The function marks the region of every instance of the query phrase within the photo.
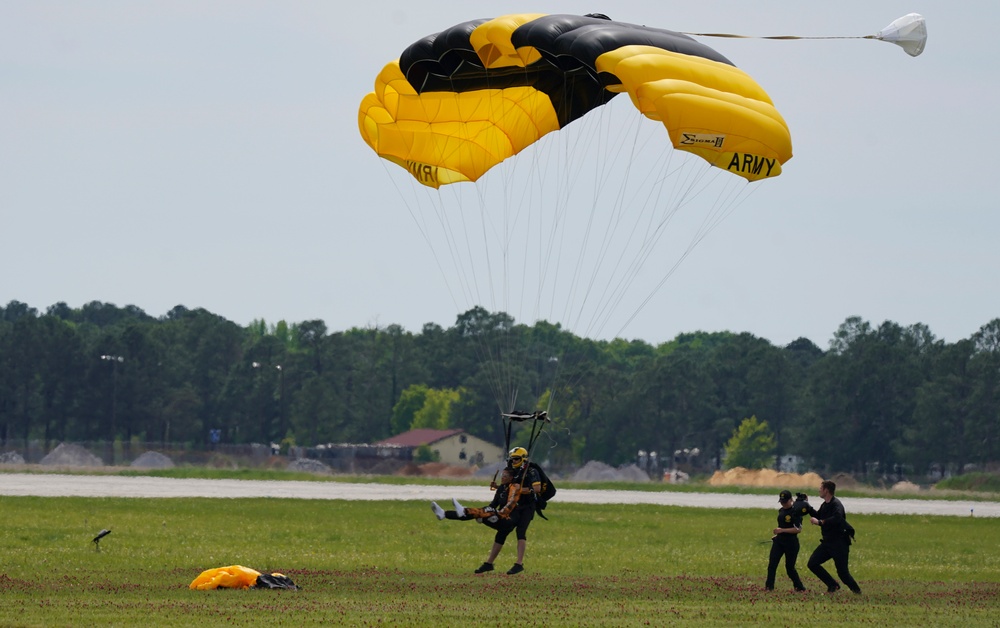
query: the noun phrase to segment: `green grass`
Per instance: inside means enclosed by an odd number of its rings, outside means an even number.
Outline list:
[[[781,569],[776,592],[765,592],[763,583],[773,511],[692,509],[672,507],[551,503],[548,521],[536,519],[530,528],[526,573],[511,578],[501,572],[513,562],[513,538],[497,562],[498,572],[473,576],[491,544],[492,532],[478,524],[435,520],[425,502],[357,502],[268,499],[127,499],[0,497],[5,524],[0,528],[0,626],[97,625],[491,625],[584,626],[753,624],[996,625],[1000,600],[1000,524],[983,518],[853,515],[860,539],[852,551],[852,568],[865,594],[828,596],[804,565],[819,537],[815,527],[803,531],[799,567],[809,592],[795,595]],[[232,564],[283,572],[303,588],[299,591],[190,591],[187,586],[202,570]],[[96,552],[90,539],[105,526],[113,530]]]

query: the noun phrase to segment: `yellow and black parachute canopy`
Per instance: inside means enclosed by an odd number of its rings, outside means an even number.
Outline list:
[[[363,138],[380,156],[408,169],[419,182],[432,187],[463,181],[475,181],[496,164],[518,153],[545,135],[558,130],[625,91],[642,115],[662,122],[674,147],[697,155],[712,164],[751,181],[777,176],[792,153],[789,129],[764,90],[751,77],[713,49],[677,32],[612,21],[600,16],[519,14],[465,22],[415,42],[377,76],[375,90],[363,99],[359,112],[359,127]]]

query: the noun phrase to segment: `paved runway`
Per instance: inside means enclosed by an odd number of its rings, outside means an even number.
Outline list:
[[[201,497],[206,498],[250,498],[257,497],[334,500],[386,500],[445,501],[452,497],[471,503],[485,503],[492,496],[487,487],[465,486],[397,485],[373,483],[180,479],[107,475],[36,474],[5,474],[0,474],[0,495],[57,497],[62,496],[155,498]],[[777,496],[756,495],[600,490],[559,489],[556,499],[561,502],[600,504],[649,504],[708,508],[777,509]],[[988,502],[844,497],[842,500],[848,513],[1000,517],[1000,501]],[[811,501],[818,507],[819,497],[811,494]]]

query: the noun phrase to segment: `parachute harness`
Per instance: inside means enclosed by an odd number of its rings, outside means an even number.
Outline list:
[[[532,421],[531,431],[520,467],[515,470],[514,476],[510,484],[511,488],[508,494],[508,502],[502,512],[506,518],[516,505],[520,498],[520,490],[525,480],[526,472],[529,467],[529,454],[533,446],[543,431],[546,423],[551,423],[546,410],[538,410],[531,412],[513,411],[509,413],[502,413],[502,419],[504,423],[505,441],[505,450],[510,451],[512,428],[514,422]],[[496,479],[501,470],[496,470],[490,487],[496,489]]]

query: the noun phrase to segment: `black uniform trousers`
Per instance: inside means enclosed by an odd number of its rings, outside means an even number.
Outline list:
[[[807,564],[808,568],[826,585],[829,591],[833,591],[839,588],[837,581],[832,577],[822,565],[829,560],[833,559],[838,576],[845,585],[853,592],[860,593],[860,587],[850,573],[848,565],[849,561],[850,543],[846,540],[822,540],[811,556]]]
[[[535,507],[533,502],[526,504],[518,504],[510,514],[510,518],[506,520],[500,519],[497,525],[490,526],[497,530],[494,540],[497,544],[503,545],[511,532],[516,530],[516,538],[519,540],[526,540],[526,532],[535,514]],[[533,496],[522,496],[522,499],[534,497]]]
[[[784,556],[786,573],[791,580],[795,590],[806,590],[796,569],[796,562],[800,547],[798,538],[794,535],[776,535],[772,542],[767,570],[766,589],[774,589],[777,568],[780,561]]]

